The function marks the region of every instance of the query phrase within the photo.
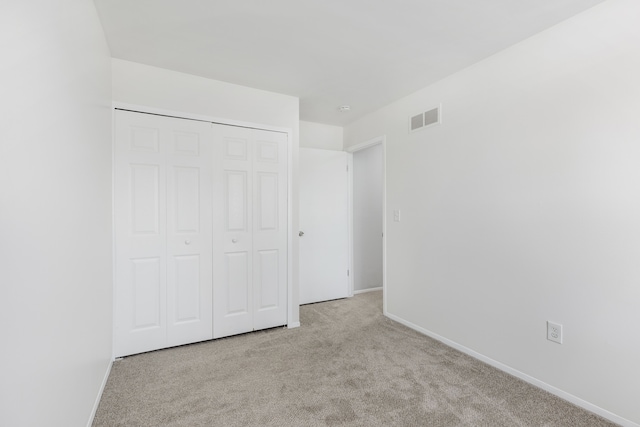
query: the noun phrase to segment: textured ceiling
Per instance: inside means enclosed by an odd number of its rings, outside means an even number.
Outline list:
[[[604,0],[170,0],[95,0],[113,57],[183,72],[223,81],[300,97],[300,120],[339,125],[345,125],[360,117],[533,35]],[[351,112],[341,114],[337,108],[345,103],[351,106]]]

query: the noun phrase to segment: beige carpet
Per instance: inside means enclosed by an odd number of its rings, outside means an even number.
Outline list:
[[[115,362],[93,425],[98,426],[467,426],[609,426],[613,424],[382,316],[382,296],[380,291],[359,295],[353,298],[300,307],[302,328],[290,330],[281,328],[134,356]]]

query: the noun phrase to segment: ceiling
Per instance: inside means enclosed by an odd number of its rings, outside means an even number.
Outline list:
[[[251,87],[300,97],[300,120],[343,126],[360,117],[495,53],[603,1],[597,0],[95,0],[113,57]],[[338,112],[338,106],[351,105],[351,112]]]

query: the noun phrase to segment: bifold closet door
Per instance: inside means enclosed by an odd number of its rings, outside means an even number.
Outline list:
[[[114,199],[115,229],[115,263],[116,267],[114,341],[116,356],[123,356],[212,338],[212,212],[211,187],[212,124],[208,123],[125,111],[116,111]]]
[[[214,338],[283,325],[287,323],[287,137],[283,133],[214,124],[214,199],[221,203],[221,209],[214,209],[214,322]]]

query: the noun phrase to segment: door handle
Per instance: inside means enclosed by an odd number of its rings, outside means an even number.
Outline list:
[[[299,237],[305,236],[303,235],[306,234],[302,231],[299,231]]]
[[[185,245],[190,245],[191,241],[187,240],[184,241]]]
[[[235,238],[233,238],[232,241],[232,243],[237,243],[238,240]]]

